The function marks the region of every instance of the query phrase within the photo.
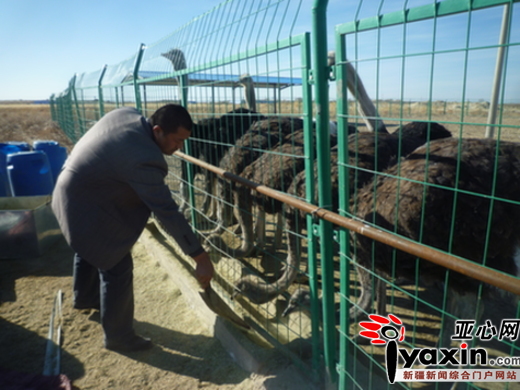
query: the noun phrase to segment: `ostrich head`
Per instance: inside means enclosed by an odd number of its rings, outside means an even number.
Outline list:
[[[336,61],[336,56],[335,51],[329,51],[327,55],[327,64],[328,66],[332,66],[335,65]]]
[[[281,317],[285,317],[294,312],[298,310],[310,310],[311,300],[310,290],[303,288],[298,288],[291,296],[287,306],[283,312]]]
[[[161,55],[171,61],[172,64],[175,71],[178,71],[187,68],[187,63],[183,51],[177,48],[174,48],[165,53],[161,53]],[[182,96],[182,90],[181,83],[179,77],[179,96]],[[182,77],[188,77],[186,75]]]
[[[181,70],[187,68],[187,65],[186,60],[184,54],[181,49],[175,48],[165,53],[161,53],[161,55],[171,61],[172,64],[175,71]]]
[[[247,73],[241,75],[239,80],[239,84],[243,86],[244,90],[244,95],[247,106],[250,111],[256,111],[256,100],[254,86],[252,77]]]

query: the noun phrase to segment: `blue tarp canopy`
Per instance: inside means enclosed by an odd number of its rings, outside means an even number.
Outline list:
[[[223,87],[236,87],[240,85],[239,82],[241,77],[237,75],[221,74],[197,73],[188,73],[189,86],[193,85]],[[292,77],[270,76],[251,76],[255,88],[272,88],[283,89],[288,87],[302,84],[301,78]],[[138,83],[146,85],[179,85],[178,77],[171,77],[169,73],[154,71],[143,71],[138,72]],[[133,79],[133,74],[128,74],[122,81],[122,83],[131,82]]]

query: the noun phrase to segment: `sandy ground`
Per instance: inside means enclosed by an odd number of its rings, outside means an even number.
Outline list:
[[[98,312],[72,310],[72,251],[62,238],[42,256],[35,258],[0,260],[0,369],[37,374],[42,373],[50,317],[57,292],[63,290],[62,358],[61,370],[72,382],[75,389],[215,389],[301,389],[307,387],[289,374],[262,376],[244,370],[235,362],[188,302],[165,271],[139,241],[134,248],[134,286],[136,306],[135,315],[137,332],[152,339],[155,344],[153,350],[124,355],[103,349],[103,336]],[[51,121],[49,107],[33,105],[0,105],[0,142],[13,141],[33,142],[38,139],[52,139],[71,150],[72,144],[56,124]],[[268,354],[269,367],[286,367],[288,361]]]
[[[61,372],[67,375],[77,389],[262,389],[265,378],[242,370],[232,359],[217,339],[213,337],[194,311],[186,303],[180,291],[157,262],[150,257],[141,243],[137,243],[134,248],[135,277],[134,284],[136,305],[135,326],[138,333],[153,339],[155,345],[152,350],[124,355],[103,349],[103,337],[97,311],[79,311],[72,308],[72,287],[71,266],[72,252],[62,238],[45,254],[39,258],[8,260],[0,260],[0,349],[0,368],[31,373],[42,373],[50,314],[57,291],[61,289],[64,293],[63,308],[63,339]]]

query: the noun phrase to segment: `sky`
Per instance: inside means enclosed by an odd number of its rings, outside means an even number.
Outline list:
[[[141,43],[152,43],[171,33],[195,17],[215,6],[218,2],[202,0],[191,1],[169,0],[150,0],[146,2],[134,0],[0,0],[0,46],[2,50],[0,57],[0,100],[37,99],[48,99],[51,94],[64,90],[74,74],[99,69],[105,64],[113,64],[127,58],[137,51]]]
[[[51,94],[63,91],[75,74],[98,71],[105,65],[116,64],[135,55],[141,43],[150,44],[170,35],[192,20],[217,6],[221,2],[217,0],[182,1],[178,0],[150,0],[145,3],[137,0],[45,0],[0,0],[0,46],[3,50],[0,58],[0,100],[35,100],[48,99]],[[402,26],[386,29],[379,35],[374,31],[347,38],[347,53],[360,61],[378,56],[388,57],[383,61],[359,62],[361,75],[372,95],[385,99],[405,97],[421,100],[436,99],[459,100],[463,89],[465,98],[477,100],[489,98],[496,57],[496,49],[485,50],[487,45],[496,45],[502,13],[501,7],[474,12],[468,25],[467,14],[444,18],[434,27],[432,22],[410,24],[404,33]],[[357,14],[361,20],[379,12],[383,14],[402,9],[405,0],[368,1],[348,0],[328,0],[329,49],[334,48],[334,26],[350,20]],[[520,46],[514,46],[510,51],[507,77],[506,101],[520,101],[520,77],[509,64],[520,62]],[[284,39],[286,30],[295,33],[311,30],[310,14],[313,0],[303,0],[296,23],[282,26],[278,35]],[[515,4],[514,22],[511,41],[520,43],[519,4]],[[436,51],[443,51],[436,61],[435,72],[431,72],[431,57],[412,54],[433,50],[433,43]],[[456,50],[467,45],[484,48],[470,53],[468,67],[464,68],[464,53]],[[403,63],[391,57],[401,54],[404,49],[407,53],[406,73],[399,74]],[[409,0],[405,3],[411,8],[430,3],[434,0]],[[261,4],[261,0],[242,0],[243,7]],[[406,47],[394,43],[400,40],[406,33]],[[207,49],[217,52],[222,49],[217,45]],[[277,1],[262,0],[270,5]],[[436,39],[431,38],[435,27]],[[461,88],[461,79],[467,87]]]

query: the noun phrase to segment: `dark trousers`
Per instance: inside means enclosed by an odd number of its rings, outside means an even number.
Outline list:
[[[133,259],[129,252],[122,260],[109,270],[101,270],[95,267],[76,254],[74,258],[73,280],[74,298],[74,308],[81,308],[100,307],[101,322],[105,335],[105,340],[122,341],[131,337],[135,334],[133,329],[134,307],[133,282]]]

